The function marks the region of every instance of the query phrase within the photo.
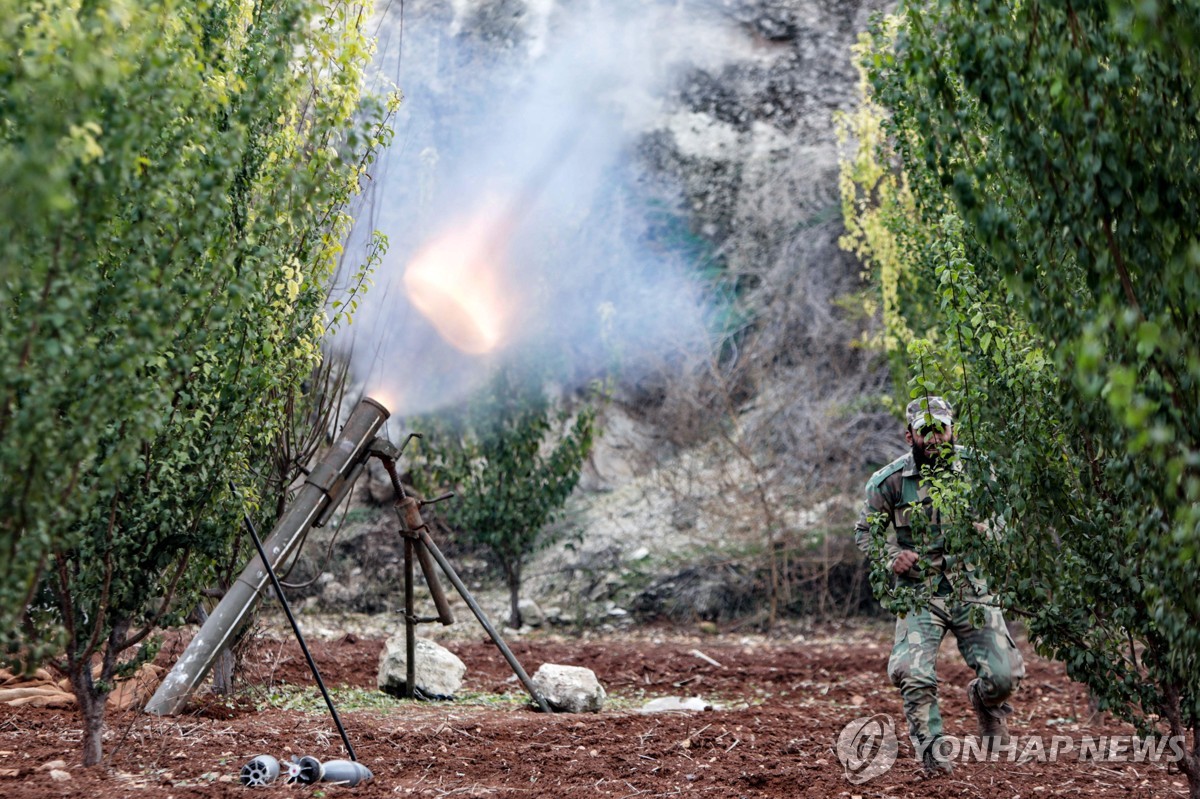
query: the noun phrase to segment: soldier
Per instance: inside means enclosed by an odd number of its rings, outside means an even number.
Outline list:
[[[942,397],[931,396],[914,400],[906,409],[908,425],[904,438],[912,450],[875,473],[866,484],[866,504],[855,527],[856,543],[863,551],[881,558],[899,586],[927,586],[931,597],[928,608],[897,619],[893,650],[887,667],[890,678],[900,690],[911,739],[928,777],[953,770],[936,740],[944,733],[937,698],[936,661],[939,647],[947,632],[953,633],[962,656],[977,675],[967,686],[969,700],[979,721],[979,733],[991,753],[1010,742],[1006,719],[1013,709],[1006,701],[1024,676],[1024,663],[986,586],[962,553],[946,552],[940,511],[933,506],[927,479],[945,469],[960,470],[970,453],[954,445],[953,409]],[[985,623],[977,630],[968,618],[972,607],[982,607]],[[957,560],[963,563],[962,579],[953,578],[947,566]],[[884,540],[872,546],[872,536],[881,536],[891,527]],[[974,528],[984,535],[987,526],[975,521]]]

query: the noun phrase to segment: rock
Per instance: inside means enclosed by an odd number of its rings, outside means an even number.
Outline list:
[[[48,770],[60,770],[65,769],[67,764],[65,760],[58,759],[46,762],[37,767],[37,770],[41,771]]]
[[[721,564],[689,566],[672,575],[665,575],[656,579],[634,599],[632,610],[644,619],[664,617],[680,622],[697,619],[709,622],[737,617],[755,604],[755,586],[753,573],[734,564]]]
[[[71,775],[67,772],[59,769],[54,769],[49,772],[50,777],[53,781],[60,782],[68,781],[72,779]]]
[[[461,687],[466,668],[462,661],[450,651],[427,639],[417,639],[415,649],[415,689],[428,698],[452,698]],[[406,683],[407,657],[405,637],[401,634],[388,639],[381,655],[377,684],[380,690],[395,696],[403,696]]]
[[[598,681],[594,672],[588,668],[553,664],[543,664],[532,677],[534,687],[552,709],[559,712],[579,713],[584,712],[599,712],[603,707],[607,694]]]
[[[353,593],[351,589],[335,579],[324,584],[321,591],[321,598],[323,603],[328,607],[335,607],[348,604],[353,600]]]
[[[519,600],[518,607],[521,619],[523,624],[533,627],[541,627],[546,621],[546,616],[538,604],[532,599],[523,598]]]
[[[699,510],[697,506],[694,502],[680,502],[672,512],[671,517],[671,523],[678,530],[689,530],[695,528],[699,517]]]
[[[367,464],[366,474],[360,480],[358,490],[359,496],[364,498],[372,504],[378,506],[390,506],[396,499],[395,489],[382,463],[376,458],[371,458]]]

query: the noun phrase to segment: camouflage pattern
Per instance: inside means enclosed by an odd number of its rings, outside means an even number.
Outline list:
[[[950,404],[942,397],[934,396],[917,398],[908,404],[906,411],[906,416],[909,427],[914,430],[919,430],[927,426],[928,422],[935,422],[948,427],[952,424],[953,410]]]
[[[920,478],[919,469],[911,451],[878,471],[869,480],[866,489],[866,501],[855,527],[855,544],[864,552],[870,554],[872,533],[871,516],[879,517],[888,531],[884,543],[888,571],[902,550],[916,550],[928,564],[928,572],[922,572],[915,567],[896,579],[901,583],[914,584],[928,580],[934,581],[933,590],[944,595],[949,593],[949,582],[940,580],[954,561],[954,556],[946,554],[941,512],[934,508],[928,487]],[[974,567],[967,561],[963,567],[972,588],[977,592],[987,592],[984,583],[973,575]],[[956,455],[950,468],[961,471],[970,455],[964,448],[955,447]]]
[[[872,521],[887,530],[882,554],[889,571],[902,550],[916,550],[928,564],[924,573],[915,566],[896,580],[902,584],[928,582],[934,595],[929,608],[897,620],[893,650],[888,667],[889,677],[900,689],[911,737],[923,744],[942,734],[942,722],[937,701],[936,659],[939,647],[947,632],[954,634],[961,654],[980,680],[980,694],[986,706],[999,716],[1012,712],[1005,700],[1015,691],[1024,675],[1023,660],[1007,630],[1001,611],[993,605],[984,581],[976,575],[968,559],[963,562],[965,581],[956,586],[947,572],[959,555],[946,552],[941,518],[930,497],[911,451],[874,474],[866,486],[866,501],[855,528],[856,543],[864,552],[871,553]],[[985,626],[973,629],[968,617],[972,606],[983,607]],[[961,469],[970,453],[958,447],[951,468]]]
[[[934,740],[944,732],[937,700],[936,660],[940,644],[947,633],[954,634],[960,652],[967,664],[979,677],[979,691],[985,705],[998,715],[1007,715],[1013,711],[1005,702],[1016,689],[1024,675],[1023,659],[1009,634],[1000,610],[989,604],[984,604],[985,624],[980,630],[973,628],[967,616],[973,602],[988,603],[991,598],[985,595],[971,598],[975,602],[935,596],[928,609],[897,620],[893,649],[888,665],[889,678],[900,690],[911,737],[922,743]]]

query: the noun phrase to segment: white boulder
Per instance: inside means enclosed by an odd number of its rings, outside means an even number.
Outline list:
[[[552,709],[559,712],[579,713],[601,711],[607,694],[592,670],[582,667],[552,664],[543,664],[532,677],[534,687]]]
[[[450,651],[428,639],[417,639],[414,652],[415,666],[414,680],[416,689],[427,698],[449,698],[454,696],[461,687],[466,668],[462,661]],[[407,676],[407,656],[405,636],[401,634],[388,639],[381,655],[376,684],[381,691],[397,696],[404,696]]]

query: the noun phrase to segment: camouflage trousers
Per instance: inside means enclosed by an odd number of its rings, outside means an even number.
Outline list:
[[[979,691],[985,705],[998,710],[1017,688],[1025,672],[1023,659],[1008,632],[1001,611],[990,604],[984,604],[985,625],[978,629],[972,627],[968,615],[972,605],[989,602],[991,597],[981,596],[968,603],[954,598],[935,598],[927,609],[897,620],[893,650],[888,665],[889,678],[900,689],[911,738],[923,744],[943,735],[942,718],[938,707],[936,665],[939,647],[948,632],[955,636],[960,653],[979,679]]]

